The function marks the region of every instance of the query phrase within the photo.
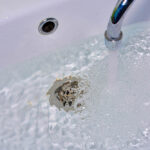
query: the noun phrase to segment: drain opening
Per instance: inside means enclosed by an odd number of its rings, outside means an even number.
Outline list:
[[[86,92],[87,92],[88,84],[82,79],[78,77],[74,77],[70,76],[62,79],[57,79],[54,83],[53,85],[49,90],[47,94],[51,96],[50,97],[49,100],[51,105],[55,105],[57,108],[61,109],[61,108],[65,110],[65,111],[74,110],[76,108],[80,107],[84,105],[84,102],[79,100],[81,99]]]
[[[58,26],[58,21],[54,18],[48,18],[43,20],[42,20],[40,24],[38,29],[41,34],[46,35],[53,33],[55,30],[56,32],[56,30]]]

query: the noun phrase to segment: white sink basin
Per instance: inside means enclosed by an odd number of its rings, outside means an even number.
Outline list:
[[[0,149],[5,150],[18,150],[22,149],[27,150],[118,150],[149,150],[150,144],[150,91],[150,85],[149,81],[150,71],[150,22],[148,22],[150,16],[143,12],[144,16],[140,19],[141,12],[137,13],[138,6],[144,5],[148,5],[148,0],[143,2],[137,1],[130,12],[127,24],[143,20],[147,21],[129,25],[123,29],[124,37],[122,48],[118,51],[108,51],[105,46],[103,34],[110,14],[114,5],[114,0],[109,1],[112,5],[108,5],[108,1],[99,3],[99,0],[93,1],[59,1],[43,2],[31,0],[31,2],[25,1],[23,4],[16,0],[16,3],[7,3],[9,7],[7,12],[5,7],[6,1],[2,3],[3,12],[0,17],[0,34],[1,47],[0,54]],[[56,107],[49,104],[49,98],[46,94],[49,89],[57,78],[62,78],[69,75],[74,76],[80,76],[89,80],[89,89],[87,94],[81,100],[85,100],[85,108],[80,112],[66,112],[62,110],[58,110]],[[59,23],[58,30],[52,34],[48,35],[41,35],[38,31],[38,26],[41,20],[48,17],[53,17],[57,19]]]
[[[150,23],[149,22],[132,25],[123,31],[127,34],[124,38],[123,46],[121,50],[112,52],[108,51],[105,47],[103,39],[103,35],[101,36],[92,37],[77,45],[63,49],[60,51],[51,51],[41,56],[7,68],[0,72],[0,129],[0,145],[1,149],[13,150],[22,149],[54,149],[52,150],[61,149],[86,150],[93,149],[130,150],[134,149],[139,150],[148,150],[150,146],[150,119],[148,115],[150,114],[150,95],[149,91],[150,87],[149,79],[150,69],[150,30],[149,25]],[[63,77],[68,75],[86,77],[90,84],[88,92],[83,99],[85,102],[85,109],[81,112],[65,112],[49,105],[49,97],[45,95],[56,79]]]
[[[42,1],[38,0],[26,0],[22,1],[16,0],[11,1],[7,0],[2,0],[0,8],[1,11],[0,16],[0,41],[1,45],[0,54],[0,68],[11,64],[18,63],[28,58],[32,58],[33,56],[37,56],[47,51],[54,51],[68,45],[70,45],[88,37],[99,34],[103,34],[105,30],[111,13],[114,6],[116,2],[115,0],[110,0],[108,5],[108,1],[104,1],[95,0],[94,2],[90,0],[83,0],[82,2],[79,0],[52,0],[50,1],[46,0]],[[148,13],[149,0],[143,0],[145,2],[137,1],[129,12],[128,17],[125,23],[131,23],[143,20],[147,20],[150,19]],[[54,34],[46,36],[40,35],[38,31],[38,26],[41,21],[48,17],[52,17],[57,19],[59,23],[58,30]]]

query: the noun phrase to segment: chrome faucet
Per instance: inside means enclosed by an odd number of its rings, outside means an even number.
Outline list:
[[[108,49],[113,50],[118,49],[120,46],[123,35],[122,30],[121,32],[121,28],[124,16],[128,9],[135,0],[118,0],[118,1],[115,7],[111,16],[108,24],[107,29],[105,32],[105,44]]]

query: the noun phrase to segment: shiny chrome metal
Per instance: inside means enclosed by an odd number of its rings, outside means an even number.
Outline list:
[[[121,32],[122,23],[124,19],[123,19],[125,14],[131,5],[135,0],[118,0],[118,1],[115,7],[111,16],[108,24],[107,29],[105,32],[105,43],[107,48],[111,50],[114,50],[119,48],[120,46],[123,35],[122,30]]]
[[[58,21],[54,18],[47,18],[43,20],[42,20],[39,25],[38,29],[41,34],[46,35],[53,33],[55,30],[56,32],[56,30],[58,26]]]

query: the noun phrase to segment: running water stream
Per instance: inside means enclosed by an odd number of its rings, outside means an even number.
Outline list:
[[[109,84],[108,88],[110,89],[114,88],[114,87],[116,84],[117,79],[118,65],[118,60],[119,62],[118,55],[119,55],[118,52],[120,50],[113,50],[111,51],[110,49],[108,59],[108,84]]]

